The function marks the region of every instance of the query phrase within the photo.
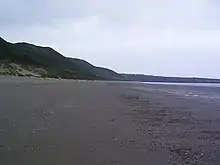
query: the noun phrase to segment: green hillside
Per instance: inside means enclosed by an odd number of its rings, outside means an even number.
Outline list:
[[[64,56],[50,47],[46,47],[36,46],[32,44],[24,43],[10,43],[6,41],[0,37],[0,74],[7,75],[29,76],[44,77],[62,78],[69,79],[80,79],[103,80],[129,81],[150,82],[164,82],[187,83],[220,83],[219,79],[194,78],[166,77],[149,75],[133,74],[119,74],[109,69],[95,66],[83,60],[75,58],[69,58]]]
[[[62,55],[58,52],[49,47],[45,47],[37,46],[31,44],[25,43],[10,43],[1,38],[0,39],[0,60],[14,63],[19,64],[27,68],[33,67],[38,68],[42,68],[47,71],[41,75],[45,77],[65,78],[74,79],[72,78],[81,79],[88,79],[111,80],[117,80],[121,79],[121,76],[115,72],[108,69],[98,67],[94,66],[83,60],[72,58],[68,58]]]

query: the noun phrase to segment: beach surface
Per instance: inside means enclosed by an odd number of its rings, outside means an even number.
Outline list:
[[[168,85],[159,85],[134,83],[64,80],[50,80],[30,78],[4,77],[0,77],[0,164],[7,165],[13,165],[17,164],[28,165],[98,165],[142,165],[191,164],[214,165],[220,163],[220,154],[219,150],[220,138],[220,105],[218,96],[219,92],[217,87],[192,87]]]

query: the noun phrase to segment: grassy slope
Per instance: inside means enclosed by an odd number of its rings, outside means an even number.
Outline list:
[[[105,68],[99,68],[92,65],[85,61],[78,59],[73,59],[67,58],[51,48],[47,47],[41,47],[26,43],[18,43],[14,44],[7,42],[0,37],[0,61],[8,61],[21,64],[25,66],[31,65],[37,67],[43,68],[48,71],[46,74],[41,76],[52,77],[72,78],[87,79],[107,79],[111,80],[116,78],[117,80],[120,76],[117,73]]]
[[[220,83],[220,80],[216,79],[191,78],[168,77],[154,76],[149,75],[123,74],[118,74],[110,69],[93,66],[93,65],[83,60],[74,58],[67,58],[51,48],[47,47],[36,46],[31,44],[25,43],[19,43],[13,44],[8,42],[4,40],[0,37],[0,61],[7,61],[22,65],[25,69],[30,68],[35,68],[42,69],[46,71],[41,74],[44,77],[52,77],[59,78],[57,77],[75,79],[73,78],[82,79],[87,79],[110,80],[124,80],[131,81],[154,82],[178,82],[187,83],[185,82],[192,83]]]

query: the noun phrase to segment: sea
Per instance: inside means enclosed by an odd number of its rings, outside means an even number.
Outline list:
[[[182,97],[188,98],[207,99],[219,100],[220,102],[220,83],[171,83],[151,82],[144,82],[138,83],[136,82],[134,86],[134,88],[141,90],[148,91],[152,91],[160,93],[168,94],[177,96]]]

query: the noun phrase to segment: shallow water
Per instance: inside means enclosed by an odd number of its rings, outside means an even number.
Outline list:
[[[220,87],[220,83],[170,83],[156,82],[142,82],[145,84],[151,84],[166,85],[171,85],[186,86],[193,86],[208,87]]]
[[[136,83],[134,87],[135,89],[147,91],[152,91],[161,93],[169,95],[173,95],[186,98],[190,98],[207,99],[216,100],[220,99],[220,84],[208,83]]]

